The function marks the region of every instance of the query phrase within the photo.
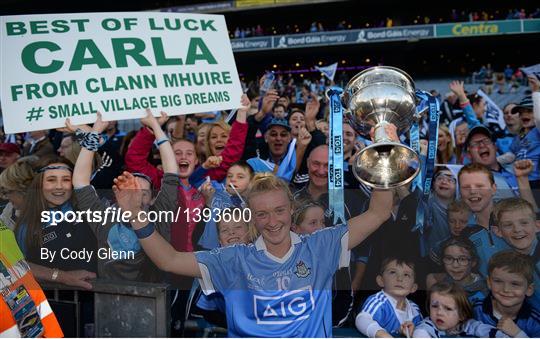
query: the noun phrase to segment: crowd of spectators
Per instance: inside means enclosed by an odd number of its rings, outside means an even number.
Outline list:
[[[416,15],[406,19],[403,14],[397,18],[387,16],[368,21],[344,20],[329,22],[322,20],[302,23],[282,25],[278,23],[274,23],[271,25],[258,24],[251,27],[237,26],[234,30],[229,32],[230,38],[244,38],[262,36],[286,34],[307,33],[365,28],[373,28],[403,26],[460,22],[488,21],[493,20],[508,20],[540,18],[540,7],[533,10],[528,11],[522,8],[518,8],[508,9],[507,13],[503,10],[491,11],[482,10],[474,11],[452,9],[448,15],[435,16],[431,15]]]
[[[279,334],[254,323],[253,307],[243,294],[266,288],[299,291],[306,278],[311,282],[318,305],[310,311],[321,312],[320,317],[294,319],[300,309],[290,311],[295,324],[283,327],[284,336],[309,336],[332,335],[326,328],[355,328],[366,336],[402,335],[427,336],[540,336],[540,287],[537,215],[540,198],[540,81],[533,76],[528,78],[531,95],[502,106],[504,125],[488,119],[486,97],[466,92],[462,81],[453,81],[439,108],[441,112],[433,184],[421,228],[416,223],[422,193],[408,185],[389,191],[373,191],[356,180],[351,167],[357,154],[372,142],[369,135],[359,134],[347,121],[343,124],[344,206],[348,225],[334,225],[328,185],[328,106],[323,93],[330,83],[324,78],[305,79],[299,89],[292,76],[278,75],[271,89],[261,90],[264,78],[246,86],[240,109],[229,118],[228,112],[211,112],[173,117],[146,115],[139,130],[120,131],[116,121],[102,122],[100,115],[92,126],[73,126],[68,120],[64,129],[0,135],[0,185],[3,201],[0,223],[13,231],[36,279],[91,290],[95,277],[121,282],[167,282],[172,286],[171,336],[196,335],[184,332],[185,319],[202,316],[210,324],[227,327],[231,335],[260,336]],[[40,219],[42,211],[105,211],[116,206],[125,211],[189,211],[176,221],[84,222],[75,223],[63,221],[55,225]],[[106,248],[135,256],[111,260],[69,260],[42,258],[42,248],[52,251],[67,247],[71,250]],[[429,126],[425,120],[420,123],[421,153],[424,158],[428,151]],[[225,219],[225,211],[244,211],[248,208],[251,221]],[[387,125],[392,141],[409,143],[408,136]],[[258,315],[281,317],[267,305]],[[512,298],[505,296],[506,284],[514,284]],[[460,316],[445,318],[450,309]],[[198,291],[196,299],[189,293],[191,288]],[[254,246],[229,246],[254,242]],[[206,296],[211,289],[222,293]],[[211,212],[201,219],[203,209]],[[326,296],[321,290],[334,290]]]

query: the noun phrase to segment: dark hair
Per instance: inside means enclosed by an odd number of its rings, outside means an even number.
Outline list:
[[[471,305],[468,299],[468,295],[466,291],[458,284],[454,282],[438,282],[431,287],[429,291],[428,296],[426,300],[426,307],[429,313],[431,304],[431,297],[433,293],[437,293],[451,297],[455,300],[458,312],[460,323],[473,318],[473,310]]]
[[[478,263],[478,258],[475,246],[468,238],[462,237],[453,237],[444,241],[441,245],[441,253],[444,255],[446,249],[451,246],[456,246],[464,249],[468,252],[471,258],[471,262]]]
[[[398,265],[404,265],[410,267],[413,271],[415,274],[415,265],[414,261],[408,258],[403,258],[395,256],[390,256],[383,259],[383,260],[380,267],[379,275],[381,275],[382,276],[387,267],[392,261],[396,261],[397,266]]]
[[[533,283],[534,275],[534,263],[533,258],[527,255],[522,254],[513,250],[507,250],[496,253],[492,256],[489,261],[488,266],[488,275],[491,276],[495,268],[500,268],[505,269],[509,272],[521,275],[526,279],[528,284]]]
[[[243,169],[249,172],[250,178],[254,178],[253,177],[255,173],[253,169],[247,162],[243,160],[239,160],[230,165],[229,169],[235,166],[241,167]]]
[[[29,250],[41,247],[43,239],[42,235],[41,212],[50,209],[43,195],[43,181],[46,171],[40,170],[51,164],[58,163],[65,164],[68,168],[72,169],[73,165],[70,161],[63,157],[54,155],[45,157],[35,164],[34,170],[37,172],[28,188],[27,200],[15,228],[15,233],[17,233],[22,224],[27,226],[26,235],[24,240],[27,249]],[[69,199],[72,200],[73,196]]]
[[[273,108],[274,111],[277,107],[282,107],[285,113],[287,112],[287,108],[283,105],[278,103],[276,103]]]
[[[467,96],[467,97],[471,104],[472,105],[476,105],[480,103],[483,99],[484,98],[476,93],[474,93]]]

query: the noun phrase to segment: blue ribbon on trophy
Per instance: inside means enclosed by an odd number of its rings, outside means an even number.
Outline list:
[[[329,206],[333,211],[333,223],[345,222],[344,206],[343,173],[343,138],[342,133],[343,125],[343,109],[340,97],[343,91],[340,87],[333,86],[326,93],[330,103],[329,126],[329,161],[328,165],[329,181]]]
[[[428,149],[427,156],[422,170],[420,174],[416,179],[413,187],[421,189],[421,193],[417,208],[416,219],[416,224],[412,231],[419,230],[423,236],[424,230],[425,211],[430,194],[435,166],[437,150],[439,122],[439,102],[435,97],[424,91],[416,90],[416,96],[419,101],[417,105],[417,115],[420,116],[423,112],[428,111],[429,130]],[[413,136],[413,130],[411,130],[411,144],[417,142],[412,139],[417,139],[419,144],[419,138],[418,123],[417,128],[415,133],[418,134]],[[427,253],[423,240],[421,243],[421,253],[424,257]],[[422,178],[424,183],[421,186]]]

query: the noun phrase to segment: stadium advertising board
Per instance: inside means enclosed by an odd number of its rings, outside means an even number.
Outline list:
[[[436,37],[455,37],[468,36],[491,35],[495,35],[507,33],[518,33],[522,32],[521,24],[521,20],[507,20],[503,21],[472,22],[463,22],[452,24],[442,24],[436,25]]]
[[[242,92],[224,17],[220,15],[143,12],[137,13],[105,13],[7,16],[0,20],[1,98],[5,132],[12,133],[62,127],[68,117],[76,124],[93,122],[97,111],[102,112],[105,120],[119,120],[143,117],[148,107],[157,115],[161,110],[173,115],[234,108],[239,106]]]
[[[273,36],[273,48],[287,48],[304,47],[324,45],[336,45],[375,42],[397,40],[404,40],[433,37],[433,25],[427,25],[423,26],[386,28],[380,29],[368,29],[315,33]]]
[[[272,49],[273,45],[272,37],[256,37],[258,38],[235,39],[231,41],[232,47],[234,51],[246,51],[253,50]]]
[[[540,33],[540,19],[527,19],[525,20],[511,20],[484,22],[465,22],[448,24],[424,25],[383,28],[362,29],[299,34],[281,35],[270,37],[264,37],[237,39],[232,40],[233,51],[237,52],[278,48],[283,49],[352,44],[373,43],[389,41],[403,41],[425,39],[455,37],[453,38],[487,35],[530,33]]]
[[[536,33],[540,32],[540,19],[531,19],[529,20],[523,20],[523,32],[526,33]]]

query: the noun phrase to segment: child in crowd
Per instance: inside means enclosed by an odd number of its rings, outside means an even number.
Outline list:
[[[490,260],[489,267],[488,285],[491,293],[485,300],[476,302],[474,306],[474,315],[476,319],[492,326],[496,326],[511,337],[525,337],[538,338],[540,334],[540,311],[536,309],[525,299],[533,294],[533,276],[534,266],[530,257],[512,250],[496,253]]]
[[[457,180],[454,174],[446,167],[436,167],[438,169],[433,178],[433,189],[430,195],[430,198],[427,204],[426,229],[426,244],[428,249],[440,249],[440,244],[450,236],[448,225],[448,205],[454,201],[456,196],[456,184]]]
[[[332,322],[334,327],[343,327],[353,321],[352,315],[353,307],[353,295],[351,289],[352,279],[350,269],[347,267],[337,270],[333,278],[332,292]],[[324,228],[325,226],[325,217],[323,205],[319,202],[314,201],[310,199],[300,199],[295,202],[295,208],[292,217],[292,221],[291,230],[300,235],[309,235]]]
[[[414,338],[431,338],[454,337],[487,337],[494,338],[507,337],[505,333],[492,326],[473,319],[473,314],[472,307],[467,298],[467,294],[459,284],[453,283],[441,282],[432,286],[430,290],[427,302],[427,306],[429,310],[429,318],[425,318],[415,329],[413,335]]]
[[[430,249],[430,259],[438,266],[442,265],[441,257],[442,255],[442,244],[449,239],[461,236],[465,236],[466,230],[471,214],[469,207],[461,200],[456,200],[449,203],[447,209],[447,216],[449,237],[434,244]]]
[[[470,302],[473,303],[477,300],[483,300],[487,292],[487,287],[484,279],[479,274],[474,272],[478,262],[474,246],[471,241],[465,238],[450,238],[442,244],[442,261],[444,269],[444,273],[432,273],[428,274],[426,284],[428,289],[436,283],[441,282],[457,283],[466,291]]]
[[[469,220],[471,216],[471,212],[468,206],[461,200],[457,200],[449,204],[448,209],[448,224],[450,233],[452,237],[457,237],[464,236],[466,232],[466,228]]]
[[[298,234],[310,234],[325,227],[325,222],[324,207],[319,203],[314,201],[304,200],[295,202],[297,206],[293,215],[292,231]]]
[[[413,332],[415,327],[421,322],[422,318],[420,311],[417,305],[407,299],[407,296],[417,290],[417,285],[415,282],[415,267],[413,262],[392,257],[388,257],[382,263],[380,273],[376,278],[377,283],[383,290],[369,297],[362,306],[361,310],[356,319],[356,327],[363,334],[369,337],[407,336],[408,338]]]
[[[458,174],[459,187],[462,200],[466,203],[473,215],[476,226],[472,226],[468,229],[467,236],[475,246],[476,252],[478,256],[478,270],[481,275],[487,277],[487,267],[489,259],[492,255],[502,250],[508,249],[508,245],[500,238],[495,234],[492,228],[494,222],[493,217],[494,203],[493,199],[497,190],[493,174],[487,167],[479,164],[471,164],[463,166]]]
[[[197,308],[191,311],[191,314],[195,316],[202,316],[210,323],[226,328],[225,315],[226,308],[224,299],[222,294],[218,292],[210,295],[205,295],[202,291],[197,279],[194,283],[197,287],[194,291],[194,295],[193,300],[196,300],[196,304]],[[241,220],[238,223],[233,220],[226,221],[222,220],[216,224],[219,241],[221,247],[230,246],[238,244],[250,244],[256,237],[256,233],[254,229],[250,228],[248,224]],[[236,208],[231,211],[231,215],[241,215],[243,210]]]
[[[538,309],[540,309],[540,254],[539,237],[540,221],[536,220],[535,208],[526,200],[519,198],[502,199],[496,206],[495,215],[498,225],[493,227],[494,233],[503,238],[512,249],[522,254],[531,256],[535,260],[534,281],[535,289],[534,294],[531,299],[532,304]]]
[[[225,186],[221,185],[222,190],[216,190],[210,181],[205,182],[201,187],[201,191],[205,197],[207,206],[211,208],[213,214],[215,209],[222,211],[226,208],[242,207],[245,203],[245,199],[243,196],[254,174],[253,170],[250,165],[243,161],[239,161],[231,165],[227,172]],[[202,235],[199,241],[199,245],[206,249],[211,249],[219,247],[219,240],[215,221],[217,218],[213,216],[206,224]]]

